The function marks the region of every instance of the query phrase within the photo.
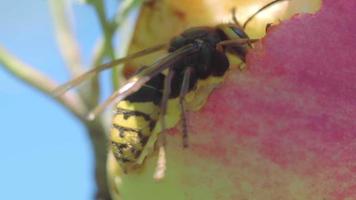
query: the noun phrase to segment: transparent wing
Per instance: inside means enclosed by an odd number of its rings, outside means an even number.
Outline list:
[[[136,58],[161,50],[165,49],[167,46],[166,44],[162,44],[149,48],[143,50],[127,56],[116,60],[111,61],[111,62],[100,65],[92,69],[65,83],[54,89],[52,93],[55,96],[59,96],[66,92],[68,90],[79,85],[81,83],[87,79],[91,76],[96,74],[106,69],[108,69],[122,63],[127,62]]]
[[[102,104],[98,106],[91,112],[89,114],[87,118],[90,120],[92,120],[108,106],[114,102],[118,102],[124,99],[129,95],[137,91],[147,82],[153,77],[157,75],[184,57],[197,52],[201,48],[196,45],[192,44],[187,45],[182,47],[174,52],[167,55],[160,59],[149,67],[145,68],[129,79],[120,89],[116,91],[106,100]]]

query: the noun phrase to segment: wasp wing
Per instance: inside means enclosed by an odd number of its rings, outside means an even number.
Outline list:
[[[114,102],[118,102],[124,99],[131,94],[137,91],[147,82],[153,77],[157,75],[184,57],[190,55],[199,51],[200,47],[194,44],[189,44],[182,47],[172,53],[170,53],[162,58],[150,66],[145,68],[140,71],[135,75],[128,80],[120,89],[116,91],[106,100],[102,104],[98,106],[91,112],[89,114],[87,118],[90,120],[92,120],[108,106]]]
[[[100,65],[88,71],[69,81],[68,82],[61,85],[54,89],[52,93],[55,96],[59,96],[66,92],[68,90],[72,88],[77,86],[84,81],[89,77],[98,73],[106,69],[112,68],[113,67],[119,64],[124,63],[139,57],[164,49],[168,45],[164,44],[163,44],[148,48],[143,50],[127,56],[116,60],[111,61],[111,62]]]

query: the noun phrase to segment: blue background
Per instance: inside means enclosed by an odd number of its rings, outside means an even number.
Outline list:
[[[93,173],[93,159],[89,140],[83,127],[76,118],[75,118],[61,106],[38,91],[15,78],[0,67],[0,199],[91,199],[95,189]],[[18,0],[14,1],[0,0],[0,44],[4,46],[20,59],[32,65],[45,74],[61,83],[69,79],[68,74],[64,67],[64,62],[60,55],[54,35],[54,31],[48,3],[46,0]],[[79,40],[85,64],[89,63],[93,46],[101,33],[96,15],[92,7],[75,2],[73,8],[74,14],[76,35]],[[112,14],[117,7],[119,1],[113,0],[107,2],[107,7]]]

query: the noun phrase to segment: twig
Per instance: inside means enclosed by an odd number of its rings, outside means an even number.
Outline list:
[[[56,36],[60,51],[72,76],[75,77],[82,73],[84,68],[83,69],[82,61],[80,53],[80,48],[72,27],[72,13],[69,4],[67,0],[60,1],[56,0],[50,0],[50,6],[53,19]],[[79,93],[88,108],[92,108],[98,103],[99,95],[99,87],[98,78],[90,79],[90,84],[86,85],[79,89]]]
[[[93,56],[92,66],[97,66],[103,59],[105,55],[105,51],[109,50],[113,52],[108,52],[111,59],[115,59],[115,51],[112,45],[112,40],[114,35],[117,30],[121,28],[124,23],[126,22],[127,18],[132,10],[140,5],[144,0],[126,0],[121,3],[117,10],[116,14],[111,22],[108,20],[106,20],[105,11],[102,6],[102,3],[98,3],[92,2],[92,3],[96,9],[99,20],[104,33],[104,38],[100,38],[97,43]],[[120,73],[118,67],[114,67],[112,71],[112,81],[114,88],[118,88],[120,84]],[[122,52],[126,52],[127,47],[122,47],[128,45],[120,45],[120,51],[119,56],[123,56]],[[129,31],[127,34],[130,35],[133,33]],[[128,37],[124,38],[128,40]],[[106,46],[109,44],[111,46]]]
[[[54,81],[50,79],[39,71],[35,70],[35,68],[24,63],[14,56],[8,52],[5,48],[0,45],[0,63],[3,67],[5,69],[16,77],[36,88],[48,95],[51,96],[51,92],[58,86]],[[63,105],[72,113],[76,116],[83,121],[85,121],[85,115],[87,111],[82,100],[79,96],[74,93],[70,93],[54,99]]]
[[[111,23],[106,19],[106,12],[104,6],[103,1],[93,1],[92,4],[94,7],[100,23],[102,30],[104,34],[104,49],[107,54],[110,58],[111,59],[115,59],[115,52],[112,44],[113,36],[113,32],[114,28],[113,28]],[[112,74],[112,83],[114,87],[114,90],[118,88],[117,69],[116,71],[113,67]]]
[[[132,19],[129,15],[133,9],[134,9],[140,5],[145,0],[127,0],[120,4],[119,8],[118,9],[117,14],[114,18],[113,25],[117,29],[121,28],[119,29],[126,30],[121,32],[120,33],[120,48],[117,52],[117,55],[120,57],[126,56],[129,46],[131,43],[133,35],[135,28],[135,24]],[[125,82],[125,78],[123,72],[123,70],[124,64],[121,64],[116,67],[118,72],[117,74],[119,82],[119,85],[121,85]]]
[[[95,162],[95,177],[97,188],[96,194],[95,195],[95,199],[98,200],[110,200],[113,198],[111,198],[108,184],[107,173],[107,169],[106,165],[107,161],[107,155],[108,151],[107,142],[108,144],[107,139],[105,136],[105,128],[99,118],[93,122],[89,123],[88,123],[86,127],[88,132],[90,136],[94,154]]]
[[[92,68],[98,66],[102,61],[105,55],[105,51],[104,40],[103,38],[100,38],[96,43],[94,47],[93,52],[91,57],[91,61],[90,68]],[[99,76],[94,76],[91,81],[91,88],[92,98],[91,96],[92,101],[90,105],[90,108],[93,108],[98,104],[99,100],[100,88],[99,84],[100,78]]]
[[[83,72],[83,67],[82,67],[80,51],[79,45],[74,35],[73,29],[71,26],[72,21],[71,18],[71,13],[70,8],[67,1],[50,0],[49,2],[54,23],[55,32],[60,51],[70,71],[72,76],[76,76]]]
[[[113,27],[121,27],[122,23],[124,23],[126,20],[128,16],[134,8],[138,7],[144,0],[126,0],[121,3],[118,9],[116,16],[114,17],[114,21],[111,23],[113,23]]]

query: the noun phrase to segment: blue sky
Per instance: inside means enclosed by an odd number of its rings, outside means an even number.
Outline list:
[[[0,67],[0,120],[1,124],[0,135],[0,199],[77,199],[91,199],[94,190],[92,157],[90,144],[86,135],[84,127],[68,112],[64,108],[36,90],[19,81]],[[63,82],[68,79],[63,60],[60,56],[54,36],[47,0],[20,0],[12,1],[0,0],[0,43],[25,62],[35,66],[39,70],[58,81]],[[76,34],[79,39],[83,56],[87,64],[93,47],[96,40],[101,33],[95,14],[90,6],[77,4],[74,6]],[[107,6],[114,9],[118,1],[110,0]]]

